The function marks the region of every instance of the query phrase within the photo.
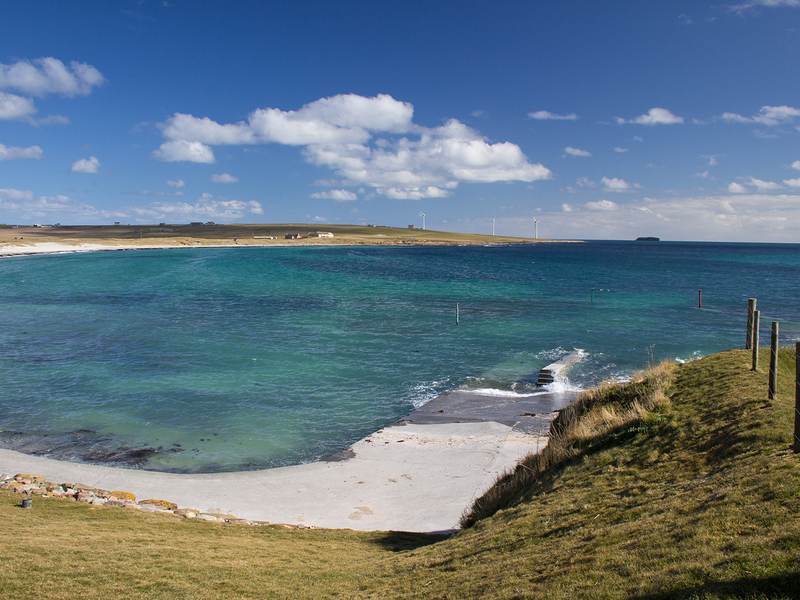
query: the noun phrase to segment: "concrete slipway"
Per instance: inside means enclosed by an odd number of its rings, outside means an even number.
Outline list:
[[[0,474],[34,473],[56,483],[80,483],[102,489],[132,492],[140,500],[153,497],[205,512],[230,514],[245,519],[318,527],[425,532],[451,531],[458,528],[458,520],[474,499],[487,490],[501,473],[513,468],[518,460],[527,454],[538,451],[546,444],[549,425],[559,410],[575,399],[577,392],[544,393],[527,396],[502,396],[456,391],[439,396],[405,418],[373,434],[324,461],[258,471],[204,474],[173,474],[58,461],[0,449]]]

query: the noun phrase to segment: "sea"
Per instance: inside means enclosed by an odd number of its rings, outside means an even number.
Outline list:
[[[507,396],[589,388],[606,380],[624,380],[650,364],[665,360],[682,362],[745,345],[748,298],[757,298],[761,316],[761,342],[768,345],[771,321],[780,321],[781,346],[800,341],[800,245],[588,241],[576,243],[469,246],[336,246],[205,248],[97,252],[3,258],[0,268],[0,447],[52,458],[150,470],[191,473],[251,470],[298,464],[324,458],[400,418],[441,393],[455,389]],[[583,357],[546,389],[534,386],[540,368],[575,350]]]

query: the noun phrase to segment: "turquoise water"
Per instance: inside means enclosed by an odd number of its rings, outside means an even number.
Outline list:
[[[747,298],[757,296],[762,314],[762,340],[768,340],[769,320],[780,320],[783,344],[800,340],[800,245],[591,242],[489,247],[411,247],[245,248],[110,252],[0,259],[0,446],[57,458],[167,471],[200,472],[252,469],[299,463],[327,456],[402,416],[438,393],[461,386],[530,392],[539,368],[578,348],[586,355],[558,386],[587,387],[604,379],[625,377],[653,360],[685,360],[744,345]],[[697,307],[699,289],[703,289],[703,309]]]

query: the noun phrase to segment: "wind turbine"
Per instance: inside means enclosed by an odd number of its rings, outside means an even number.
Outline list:
[[[538,239],[538,219],[534,218],[535,231],[534,238],[537,239]]]
[[[421,211],[420,215],[423,219],[423,222],[422,229],[425,230],[425,220],[426,214],[422,212]]]

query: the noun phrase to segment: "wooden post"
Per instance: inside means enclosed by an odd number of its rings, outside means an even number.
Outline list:
[[[747,331],[746,338],[746,342],[745,349],[751,349],[752,347],[753,323],[754,313],[756,309],[756,305],[757,301],[755,298],[749,298],[748,301]]]
[[[698,308],[702,308],[702,290],[698,290],[698,295],[699,293],[698,300]]]
[[[776,398],[777,380],[777,373],[779,329],[779,321],[773,321],[771,331],[771,348],[769,374],[768,387],[768,397],[771,401]]]
[[[794,442],[793,447],[795,453],[800,453],[800,358],[797,357],[800,355],[800,342],[796,342],[795,357],[796,364],[795,387],[795,404],[794,437]]]
[[[760,311],[755,310],[753,314],[752,348],[752,370],[757,372],[758,368],[759,335],[760,319]]]

